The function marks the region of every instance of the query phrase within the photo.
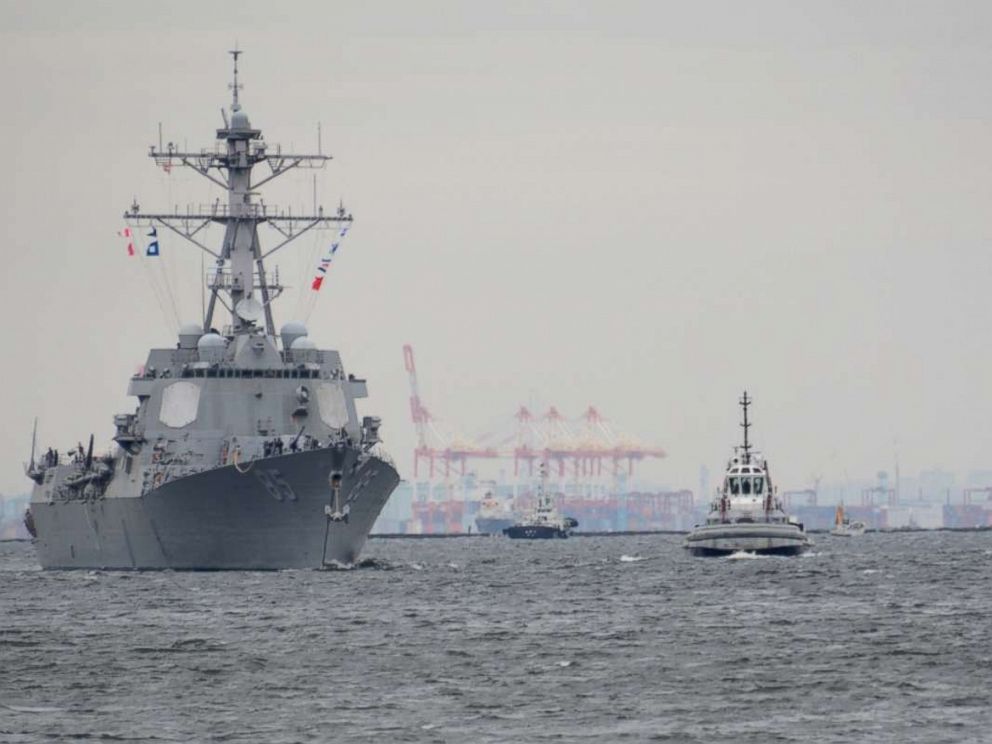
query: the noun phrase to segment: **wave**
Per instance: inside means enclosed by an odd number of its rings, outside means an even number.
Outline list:
[[[13,711],[24,713],[52,713],[63,712],[67,709],[63,708],[42,706],[34,706],[12,705],[0,703],[0,707]]]
[[[336,560],[332,560],[325,563],[321,570],[334,571],[338,571],[342,570],[347,571],[359,569],[380,570],[395,570],[398,566],[383,559],[371,558],[364,558],[355,563],[344,563]]]
[[[731,554],[726,557],[727,560],[747,560],[756,559],[764,557],[752,552],[741,550]]]

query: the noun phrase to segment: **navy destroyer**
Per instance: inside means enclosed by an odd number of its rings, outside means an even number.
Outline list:
[[[268,145],[239,102],[238,55],[235,50],[231,104],[213,150],[186,152],[174,145],[151,147],[150,156],[162,168],[188,167],[223,190],[227,198],[208,207],[181,212],[142,212],[136,202],[124,215],[130,229],[167,229],[210,256],[215,265],[207,275],[208,299],[201,322],[181,327],[175,347],[151,349],[141,372],[130,379],[128,394],[137,398],[137,411],[114,416],[116,449],[108,455],[94,455],[92,437],[68,456],[50,449],[35,460],[34,446],[26,474],[35,482],[26,522],[34,534],[38,559],[43,568],[176,569],[263,569],[310,568],[354,563],[380,511],[399,480],[394,464],[381,449],[378,417],[358,417],[355,400],[367,396],[365,381],[345,372],[338,351],[318,349],[300,322],[287,322],[277,334],[271,304],[282,292],[277,271],[268,272],[265,261],[311,229],[347,229],[353,219],[342,206],[326,215],[322,207],[307,215],[281,213],[257,198],[258,188],[295,168],[322,167],[331,156],[319,154],[288,154]],[[215,249],[204,243],[202,230],[212,224],[224,226],[223,243]],[[263,250],[258,228],[265,223],[276,229],[278,243]],[[221,305],[230,318],[221,320]]]
[[[694,555],[711,556],[729,555],[738,552],[761,554],[797,555],[808,549],[812,544],[801,523],[784,512],[772,483],[767,460],[750,445],[748,434],[751,424],[748,419],[748,408],[752,402],[745,391],[740,402],[743,412],[743,445],[736,448],[727,466],[723,485],[704,524],[696,526],[687,537],[683,546]]]

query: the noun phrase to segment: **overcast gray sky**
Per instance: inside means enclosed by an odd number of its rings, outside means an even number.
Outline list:
[[[135,196],[147,208],[213,201],[212,188],[189,173],[164,174],[145,156],[161,120],[167,140],[210,147],[229,93],[229,47],[241,44],[245,110],[271,143],[315,148],[317,121],[334,160],[317,183],[325,204],[343,197],[357,220],[309,321],[314,341],[342,351],[347,369],[370,379],[364,412],[383,416],[386,442],[408,476],[414,439],[400,346],[415,345],[426,405],[468,433],[491,429],[529,400],[577,415],[592,402],[619,427],[668,449],[669,458],[640,472],[672,486],[696,487],[700,464],[718,470],[738,436],[736,400],[744,386],[755,395],[756,436],[786,488],[804,486],[812,474],[868,476],[899,458],[905,473],[937,465],[960,472],[992,466],[990,180],[992,169],[992,5],[986,2],[440,2],[38,3],[1,1],[0,6],[0,121],[6,177],[0,186],[5,342],[0,491],[23,492],[32,418],[40,417],[40,442],[64,447],[95,433],[109,442],[113,414],[133,410],[126,383],[150,347],[175,344],[172,310],[155,299],[165,280],[124,253],[120,214]],[[162,263],[184,320],[197,319],[199,255],[166,235]],[[301,209],[312,201],[310,176],[305,173],[266,198]],[[304,283],[323,237],[280,262],[285,274]],[[297,289],[277,309],[277,322],[291,319],[305,290]]]

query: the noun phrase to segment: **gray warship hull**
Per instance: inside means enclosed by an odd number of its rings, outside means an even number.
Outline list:
[[[326,448],[254,460],[241,466],[229,465],[172,480],[140,496],[31,503],[31,508],[37,531],[36,547],[39,563],[46,569],[98,568],[103,569],[183,569],[190,570],[319,568],[333,564],[350,565],[356,560],[375,521],[399,479],[395,468],[385,460],[350,449]],[[341,510],[347,512],[347,521],[331,521],[326,510],[335,506],[328,478],[331,471],[343,472],[339,498]]]
[[[806,551],[812,544],[808,536],[795,525],[787,524],[757,522],[753,523],[719,524],[707,525],[694,529],[686,538],[684,546],[692,555],[703,556],[722,556],[740,552],[779,555],[798,555]]]

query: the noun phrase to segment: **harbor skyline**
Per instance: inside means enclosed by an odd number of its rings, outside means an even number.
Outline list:
[[[355,228],[308,319],[312,337],[347,353],[352,369],[376,381],[366,410],[382,413],[385,445],[409,477],[415,440],[400,349],[411,342],[420,353],[423,392],[438,414],[474,434],[533,399],[575,413],[591,404],[669,456],[641,467],[644,478],[695,490],[702,464],[717,472],[737,434],[733,402],[745,386],[754,396],[758,446],[773,452],[779,486],[801,488],[814,477],[859,479],[900,464],[906,473],[940,468],[958,475],[992,470],[985,443],[992,440],[992,402],[983,374],[992,359],[987,289],[992,270],[987,209],[992,97],[978,82],[992,59],[987,43],[992,11],[981,3],[843,8],[830,4],[754,3],[746,18],[733,3],[677,4],[622,3],[609,12],[590,4],[506,4],[493,8],[446,3],[326,9],[319,3],[296,3],[284,18],[257,2],[232,12],[187,4],[122,13],[115,4],[61,5],[59,13],[9,1],[0,6],[3,76],[0,97],[17,103],[0,123],[6,141],[16,143],[0,193],[7,271],[0,307],[11,326],[6,389],[9,423],[0,434],[0,490],[22,494],[34,417],[41,442],[110,444],[110,412],[132,407],[119,382],[141,364],[146,347],[170,343],[179,321],[198,320],[200,258],[161,235],[163,276],[148,276],[116,235],[135,193],[150,203],[212,202],[216,195],[194,175],[152,169],[143,154],[159,137],[195,148],[211,145],[207,125],[227,98],[228,47],[241,45],[245,105],[273,142],[312,148],[318,137],[337,160],[316,186],[325,204],[342,198],[356,216]],[[314,186],[305,176],[279,192],[283,203],[309,207]],[[305,265],[287,265],[300,295],[284,304],[306,311]],[[149,299],[149,282],[170,283],[176,308]],[[318,20],[301,29],[299,14]]]

